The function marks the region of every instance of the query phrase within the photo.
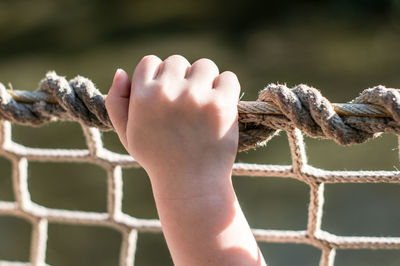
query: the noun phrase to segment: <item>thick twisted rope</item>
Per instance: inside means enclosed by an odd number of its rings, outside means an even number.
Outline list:
[[[239,152],[264,144],[280,129],[289,129],[295,126],[311,137],[334,139],[339,144],[345,145],[361,143],[384,132],[400,134],[400,94],[398,90],[378,86],[365,90],[355,99],[349,103],[343,104],[331,104],[317,89],[304,85],[298,85],[291,89],[283,85],[270,84],[260,92],[258,100],[254,102],[246,102],[242,101],[238,103],[239,119]],[[78,121],[90,127],[96,127],[102,130],[112,130],[113,128],[105,107],[105,98],[90,80],[79,76],[69,81],[53,72],[49,72],[41,82],[37,91],[16,91],[8,90],[0,82],[0,118],[17,123],[38,126],[50,121],[59,120],[67,120]]]

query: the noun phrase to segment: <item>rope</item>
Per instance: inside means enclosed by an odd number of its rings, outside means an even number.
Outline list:
[[[238,103],[239,121],[239,152],[265,144],[279,129],[287,130],[295,126],[311,137],[334,139],[338,144],[347,145],[361,143],[384,132],[400,133],[400,95],[398,90],[379,86],[364,90],[359,96],[349,103],[334,104],[329,102],[317,89],[304,85],[298,85],[291,89],[283,85],[271,84],[261,91],[257,101],[242,101]],[[101,130],[112,130],[113,128],[105,107],[105,98],[89,79],[79,76],[69,81],[53,72],[49,72],[41,82],[37,91],[26,91],[8,90],[0,82],[0,118],[16,123],[37,126],[56,120],[67,120],[78,121],[87,126],[99,128]]]
[[[381,117],[391,117],[391,114],[386,110],[378,105],[368,104],[340,103],[331,103],[334,108],[335,112],[342,116],[354,116]],[[242,114],[269,114],[282,115],[283,113],[276,106],[272,104],[267,102],[253,101],[239,101],[238,106],[238,112]],[[33,103],[41,101],[44,101],[48,103],[56,104],[58,103],[56,98],[42,91],[34,91],[12,90],[7,90],[7,91],[15,101],[25,103]],[[107,95],[102,95],[103,98],[106,99]]]

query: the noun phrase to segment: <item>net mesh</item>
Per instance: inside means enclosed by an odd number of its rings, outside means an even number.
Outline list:
[[[134,265],[138,232],[163,232],[159,220],[137,218],[122,212],[123,185],[122,168],[140,168],[139,164],[129,155],[116,153],[104,148],[101,134],[98,129],[82,125],[88,149],[47,149],[27,147],[12,140],[12,124],[8,121],[0,121],[0,154],[12,162],[12,181],[15,201],[0,201],[0,215],[7,216],[15,216],[29,221],[32,225],[32,230],[29,262],[22,262],[0,261],[0,265],[46,265],[46,256],[48,229],[48,223],[77,224],[96,226],[104,226],[118,230],[122,235],[119,265]],[[400,183],[400,171],[328,171],[308,165],[302,133],[299,129],[293,127],[287,129],[292,161],[292,165],[282,165],[235,163],[232,173],[235,176],[276,177],[298,179],[310,187],[307,228],[303,230],[280,230],[252,229],[256,240],[260,242],[291,243],[299,243],[311,245],[321,250],[320,266],[334,266],[335,253],[336,249],[400,249],[400,237],[354,237],[336,235],[321,229],[321,223],[323,215],[324,193],[324,183]],[[108,172],[107,212],[90,212],[48,208],[32,201],[28,185],[28,163],[36,161],[57,162],[84,162],[100,166]]]

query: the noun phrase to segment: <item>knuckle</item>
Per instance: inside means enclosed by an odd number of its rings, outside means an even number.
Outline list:
[[[151,62],[156,60],[160,60],[157,56],[153,55],[148,55],[144,56],[141,60],[141,62],[146,63]]]
[[[176,54],[170,56],[166,59],[165,60],[165,61],[178,62],[185,62],[186,64],[187,60],[185,57],[184,57],[180,55]]]
[[[144,56],[138,64],[136,69],[135,72],[139,67],[142,71],[146,71],[150,69],[155,65],[159,65],[161,62],[161,58],[160,60],[157,56],[151,55],[146,55],[148,56]]]
[[[231,71],[225,71],[222,73],[220,74],[231,78],[235,80],[236,80],[238,79],[235,73]]]
[[[229,82],[231,86],[235,88],[239,88],[240,90],[240,84],[238,79],[235,73],[234,73],[230,71],[226,71],[222,73],[221,76],[222,77],[228,82]]]
[[[214,65],[216,64],[211,60],[207,58],[200,58],[202,59],[198,59],[195,63],[201,64]]]
[[[190,75],[194,75],[195,72],[199,74],[202,74],[210,78],[212,77],[216,78],[219,74],[219,70],[216,64],[211,60],[206,58],[203,58],[198,60],[193,63],[190,69]]]
[[[224,86],[229,86],[230,90],[228,90],[228,93],[234,95],[239,94],[241,89],[241,87],[238,79],[235,73],[234,73],[230,71],[226,71],[222,73],[221,72],[219,79],[221,84],[219,85]]]
[[[207,68],[211,71],[215,73],[219,73],[219,69],[217,65],[211,60],[207,58],[201,58],[194,63],[197,64],[198,64],[203,66]]]

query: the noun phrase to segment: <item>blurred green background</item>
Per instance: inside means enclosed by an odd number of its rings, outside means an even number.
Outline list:
[[[123,0],[115,1],[93,0],[82,1],[74,0],[0,0],[0,81],[6,84],[11,83],[14,89],[33,90],[49,69],[71,78],[79,74],[91,78],[104,94],[108,92],[115,69],[121,67],[130,72],[144,55],[154,54],[164,58],[172,54],[180,54],[192,61],[204,57],[214,60],[221,70],[231,70],[237,74],[241,82],[244,100],[255,100],[259,90],[271,82],[281,82],[291,86],[300,83],[306,83],[318,88],[333,102],[344,102],[356,97],[361,90],[379,84],[400,89],[400,0],[261,1],[171,0]],[[338,235],[395,236],[400,237],[400,186],[395,184],[328,184],[326,188],[322,228]],[[96,166],[85,164],[31,162],[29,166],[29,184],[33,201],[48,207],[96,211],[106,211],[106,171]],[[251,226],[259,228],[304,230],[306,226],[309,189],[305,184],[292,179],[234,177],[234,183],[240,201]],[[107,228],[58,224],[50,224],[47,254],[47,263],[57,266],[82,265],[117,265],[121,238],[118,232]],[[307,150],[310,164],[324,169],[347,170],[395,170],[399,169],[397,137],[392,135],[385,135],[366,144],[350,147],[341,147],[331,141],[306,138]],[[47,125],[40,128],[13,126],[13,137],[16,142],[35,147],[60,148],[84,148],[85,144],[79,124],[65,122]],[[149,182],[144,170],[124,170],[124,211],[136,217],[157,218]],[[31,226],[26,221],[11,217],[0,216],[0,260],[28,261]],[[318,249],[305,245],[261,243],[261,248],[270,266],[317,265],[321,254]],[[335,266],[353,265],[400,265],[400,250],[338,250]],[[173,265],[161,234],[139,233],[136,265]],[[286,136],[284,131],[263,148],[238,155],[237,161],[257,163],[290,164],[290,155]],[[0,157],[0,200],[13,200],[10,162]],[[103,137],[106,147],[114,151],[125,152],[114,133],[105,133]]]

